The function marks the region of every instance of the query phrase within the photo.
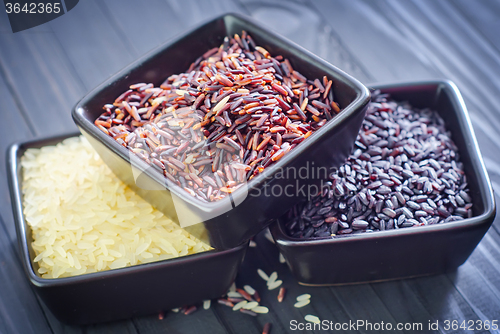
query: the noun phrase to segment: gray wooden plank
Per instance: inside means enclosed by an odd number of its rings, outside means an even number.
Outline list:
[[[285,264],[279,263],[279,252],[275,245],[266,238],[262,232],[256,238],[257,247],[249,248],[243,265],[238,274],[237,283],[239,287],[249,284],[258,291],[262,299],[261,303],[269,308],[269,314],[257,316],[257,320],[261,328],[267,322],[271,322],[273,326],[272,333],[289,333],[291,329],[291,321],[304,322],[304,315],[313,314],[323,319],[335,322],[349,322],[349,317],[338,300],[331,293],[328,288],[319,288],[307,287],[299,285]],[[277,297],[280,289],[268,290],[265,281],[256,273],[259,268],[263,270],[269,275],[275,270],[278,274],[278,279],[283,281],[282,287],[286,288],[286,294],[283,302],[278,302]],[[247,328],[245,332],[251,333],[250,329],[244,324],[238,323],[241,316],[237,318],[229,315],[225,319],[231,326],[233,332],[239,332]],[[293,306],[296,301],[296,297],[305,293],[311,294],[311,304],[299,309]]]
[[[489,322],[493,319],[499,319],[500,313],[500,292],[497,286],[495,286],[474,266],[472,261],[467,261],[465,264],[458,268],[457,272],[447,275],[460,294],[470,306],[474,312],[483,323],[487,321]],[[459,323],[466,322],[471,319],[463,318],[457,319]],[[490,330],[491,333],[499,333],[499,330]]]
[[[369,284],[361,284],[359,285],[349,285],[336,287],[332,287],[331,290],[349,314],[350,318],[353,322],[364,321],[371,324],[380,323],[391,323],[391,328],[395,329],[398,322],[390,312]],[[363,325],[357,329],[362,333],[382,333],[387,331],[385,330],[376,330],[378,327],[366,327]],[[397,331],[403,333],[410,333],[403,329]]]
[[[107,17],[95,0],[80,1],[75,9],[53,21],[48,23],[52,29],[58,41],[66,53],[76,72],[83,82],[86,90],[90,90],[135,59],[137,55],[129,41],[122,38],[117,29]]]
[[[29,284],[22,266],[17,248],[17,242],[13,220],[9,193],[7,185],[7,180],[4,176],[0,181],[0,215],[4,219],[0,218],[0,280],[2,284],[0,291],[0,333],[50,333],[51,331],[34,293]],[[0,114],[2,118],[0,125],[0,131],[10,139],[0,142],[0,175],[6,175],[6,165],[5,161],[7,146],[12,142],[30,139],[33,134],[23,119],[11,94],[12,88],[4,81],[4,76],[0,74]]]
[[[472,254],[469,260],[455,273],[448,275],[462,295],[475,310],[482,320],[496,319],[500,319],[500,250],[499,243],[500,239],[496,230],[490,229],[476,249]]]
[[[48,323],[49,323],[52,333],[57,334],[94,334],[111,333],[138,334],[139,332],[135,326],[133,320],[129,319],[104,323],[80,326],[67,325],[59,321],[41,300],[38,298]]]

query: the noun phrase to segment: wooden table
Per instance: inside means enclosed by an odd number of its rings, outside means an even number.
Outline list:
[[[201,1],[151,0],[141,2],[130,0],[82,0],[73,10],[53,21],[23,32],[12,34],[3,7],[0,16],[0,130],[6,139],[0,142],[2,161],[9,142],[70,132],[76,129],[70,117],[71,107],[88,91],[127,64],[154,47],[203,21],[229,11],[247,14],[366,83],[403,81],[443,78],[453,80],[463,93],[494,188],[500,193],[500,147],[498,143],[500,87],[500,0],[444,0],[386,1],[354,0],[282,1],[233,0]],[[301,321],[307,312],[335,322],[365,320],[374,323],[422,323],[426,329],[428,321],[440,321],[439,333],[461,333],[465,330],[446,330],[444,320],[500,320],[500,223],[497,219],[468,261],[454,272],[443,275],[373,284],[325,288],[300,287],[284,265],[279,263],[277,248],[261,235],[257,239],[258,247],[249,249],[238,279],[239,284],[250,284],[262,292],[266,291],[264,283],[257,275],[256,268],[270,272],[276,269],[288,290],[284,303],[276,302],[276,291],[263,292],[263,302],[272,312],[255,318],[235,312],[223,305],[215,305],[208,311],[200,310],[189,316],[169,312],[163,321],[154,315],[112,323],[82,327],[69,327],[56,320],[31,289],[20,264],[5,171],[5,160],[0,165],[0,215],[0,333],[239,333],[260,333],[265,322],[273,322],[272,334],[290,332],[289,323],[292,318]],[[294,297],[306,291],[312,295],[312,305],[302,309],[293,308]]]

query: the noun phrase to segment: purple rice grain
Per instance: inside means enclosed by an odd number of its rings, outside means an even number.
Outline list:
[[[354,234],[444,223],[472,217],[472,203],[463,166],[459,159],[458,150],[438,113],[429,109],[413,109],[408,103],[392,101],[388,95],[377,92],[373,93],[362,127],[358,135],[353,152],[345,164],[332,174],[322,190],[308,202],[302,202],[293,207],[286,215],[285,229],[289,236],[297,238],[313,238],[336,237]],[[321,108],[321,104],[312,102],[313,107]]]

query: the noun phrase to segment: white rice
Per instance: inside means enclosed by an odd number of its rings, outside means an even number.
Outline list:
[[[239,292],[235,291],[229,291],[227,294],[228,297],[237,298],[241,298],[242,296]]]
[[[248,302],[246,300],[242,300],[244,301],[239,302],[232,307],[233,311],[236,311],[244,307]]]
[[[268,284],[268,288],[269,290],[273,290],[281,286],[283,282],[281,281],[283,280],[275,280],[277,281],[273,281],[273,282]]]
[[[245,309],[249,309],[249,310],[254,308],[260,305],[259,304],[259,303],[255,301],[250,302],[246,303],[243,307]]]
[[[278,275],[276,271],[275,271],[271,273],[271,276],[270,274],[267,281],[267,285],[269,285],[275,282],[278,277]]]
[[[308,314],[308,315],[305,316],[305,320],[309,322],[320,324],[321,323],[320,319],[316,316]]]
[[[244,285],[244,287],[243,287],[246,292],[251,295],[254,295],[256,291],[255,290],[254,288],[249,285]]]
[[[295,303],[294,306],[296,308],[300,308],[305,306],[309,304],[310,304],[311,299],[304,299],[306,300],[302,300]]]
[[[256,313],[264,314],[269,312],[269,309],[267,307],[263,306],[257,306],[253,308],[250,310]]]
[[[32,230],[33,240],[32,247],[36,255],[34,260],[38,265],[38,274],[45,278],[54,278],[78,275],[174,258],[211,249],[211,247],[188,233],[141,198],[117,178],[83,137],[70,138],[55,146],[49,146],[38,149],[28,149],[21,160],[23,171],[23,202],[25,219]]]
[[[261,268],[257,269],[257,272],[260,277],[264,280],[267,281],[269,280],[269,276],[261,269],[259,269]]]

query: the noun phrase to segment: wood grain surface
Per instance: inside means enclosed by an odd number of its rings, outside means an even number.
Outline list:
[[[266,27],[283,35],[349,73],[368,85],[372,83],[434,79],[449,79],[455,82],[463,94],[494,189],[500,194],[500,109],[500,0],[377,0],[297,0],[291,1],[265,0],[146,0],[81,0],[73,10],[49,23],[15,34],[11,32],[6,13],[0,8],[0,131],[5,137],[0,143],[0,328],[1,334],[63,333],[260,333],[265,323],[273,323],[272,333],[289,333],[291,319],[302,320],[307,313],[336,322],[347,322],[361,319],[372,322],[410,323],[420,322],[427,326],[429,321],[459,320],[500,320],[500,218],[496,220],[467,262],[455,271],[448,274],[380,283],[324,288],[311,288],[298,285],[284,264],[279,263],[277,248],[261,234],[256,239],[257,247],[249,249],[237,279],[237,285],[250,284],[261,293],[264,305],[270,308],[270,314],[249,317],[213,301],[210,310],[199,310],[189,316],[168,311],[163,321],[154,315],[105,324],[78,327],[61,324],[42,303],[31,288],[20,263],[5,169],[5,156],[8,145],[12,142],[70,132],[76,129],[70,115],[71,108],[88,91],[149,50],[206,20],[227,12],[236,12],[251,16]],[[268,272],[277,271],[288,291],[283,304],[276,300],[277,291],[268,291],[256,271],[258,267]],[[293,307],[296,295],[310,292],[313,302],[300,310]],[[421,331],[425,333],[468,333],[461,329],[453,331],[440,326],[437,331]],[[493,330],[482,330],[474,333],[500,333]]]

